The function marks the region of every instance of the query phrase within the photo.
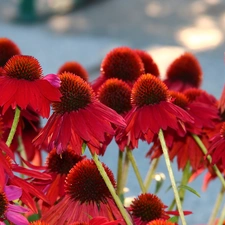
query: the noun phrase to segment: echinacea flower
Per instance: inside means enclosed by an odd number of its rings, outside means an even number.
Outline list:
[[[125,116],[125,120],[127,124],[127,126],[124,131],[116,137],[117,142],[124,138],[128,137],[128,141],[127,145],[132,149],[138,147],[138,140],[141,139],[151,143],[158,133],[160,129],[165,130],[169,128],[176,131],[179,135],[185,133],[184,122],[193,122],[192,118],[186,111],[172,103],[169,94],[168,90],[165,84],[156,77],[150,74],[144,74],[137,80],[133,87],[131,95],[131,99],[133,106],[132,110]]]
[[[79,63],[75,61],[69,61],[65,63],[59,68],[57,73],[60,74],[65,72],[69,72],[81,77],[83,79],[86,81],[88,81],[88,73],[84,67]]]
[[[219,105],[218,106],[221,114],[224,114],[225,112],[225,87],[224,85],[223,91],[219,100]]]
[[[101,66],[101,75],[93,82],[92,83],[92,87],[96,92],[100,86],[108,79],[113,78],[117,78],[122,80],[126,82],[131,85],[145,72],[143,63],[141,59],[135,51],[128,47],[117,47],[119,48],[115,48],[109,52],[103,60]]]
[[[29,224],[28,220],[20,213],[25,213],[29,212],[29,209],[23,207],[15,204],[11,201],[19,199],[21,197],[22,191],[18,186],[10,185],[6,185],[5,182],[5,178],[3,174],[1,174],[0,193],[0,224],[6,224],[2,221],[7,220],[8,220],[14,224],[19,225],[27,225]]]
[[[181,91],[185,91],[186,89],[194,87],[195,88],[199,88],[201,84],[202,80],[202,70],[200,65],[198,61],[194,55],[192,53],[186,52],[172,62],[168,68],[166,74],[166,78],[164,81],[170,90]]]
[[[37,59],[31,56],[20,55],[16,55],[9,59],[4,67],[6,74],[5,76],[0,76],[0,85],[1,91],[0,100],[0,104],[3,108],[2,113],[4,114],[9,107],[12,107],[14,110],[17,106],[21,109],[25,109],[29,106],[43,117],[48,117],[50,112],[50,103],[54,101],[59,101],[61,95],[57,87],[52,86],[50,82],[46,79],[42,77],[42,69]]]
[[[194,170],[198,170],[205,162],[203,153],[199,146],[193,138],[191,134],[195,134],[199,136],[204,144],[208,147],[208,137],[206,133],[206,129],[208,130],[214,128],[217,121],[219,120],[217,107],[212,100],[211,102],[211,96],[208,96],[207,93],[199,89],[189,89],[183,93],[172,91],[168,91],[173,100],[173,103],[188,112],[190,116],[192,116],[195,122],[193,123],[186,122],[185,125],[187,131],[185,135],[179,135],[174,131],[168,129],[164,134],[167,145],[169,152],[170,159],[172,160],[176,157],[177,161],[178,169],[184,169],[189,160],[191,166]],[[147,155],[151,155],[151,158],[158,158],[162,153],[161,146],[158,139],[151,148]],[[185,93],[189,93],[186,96]]]
[[[116,78],[111,78],[106,81],[99,89],[98,94],[97,96],[101,103],[105,104],[105,105],[114,110],[119,114],[121,115],[125,115],[132,107],[130,99],[131,95],[131,89],[127,83],[123,81]]]
[[[73,150],[69,147],[65,151],[60,154],[61,155],[57,154],[56,150],[54,149],[50,151],[46,160],[46,169],[43,171],[51,176],[53,178],[50,180],[46,180],[34,179],[32,183],[33,184],[38,188],[44,192],[49,201],[49,205],[44,203],[43,204],[42,212],[47,209],[57,201],[57,200],[65,195],[64,185],[66,177],[69,172],[71,168],[73,168],[76,164],[77,163],[85,158],[85,156],[82,156],[75,154]]]
[[[115,131],[112,127],[112,124],[123,127],[126,125],[122,117],[113,110],[98,101],[90,85],[81,78],[71,73],[66,73],[66,72],[59,75],[61,82],[60,90],[62,94],[61,101],[53,104],[53,108],[54,112],[46,124],[44,128],[40,131],[39,135],[35,138],[34,143],[37,146],[41,146],[46,140],[48,145],[49,149],[56,148],[58,154],[62,153],[66,149],[69,144],[76,154],[80,155],[82,151],[82,147],[83,143],[87,144],[91,152],[102,155],[104,154],[106,146],[110,142]]]
[[[146,224],[149,225],[177,225],[174,223],[166,220],[160,219],[156,219],[158,220],[154,220]]]
[[[174,214],[172,215],[178,214],[177,212],[173,211],[168,211],[166,212],[165,210],[167,207],[156,195],[148,193],[146,193],[140,195],[132,201],[131,206],[130,204],[129,210],[133,219],[134,225],[145,225],[149,222],[158,219],[164,219],[166,220],[170,218],[169,214]]]
[[[225,122],[223,122],[221,127],[220,132],[213,137],[211,138],[211,142],[208,150],[210,155],[212,156],[212,164],[215,164],[220,163],[224,166],[222,167],[225,168],[225,134]]]
[[[151,55],[149,54],[145,51],[138,49],[133,50],[138,54],[142,61],[144,65],[145,73],[149,73],[157,77],[159,77],[160,73],[157,65],[154,61]]]
[[[7,38],[3,37],[1,37],[0,40],[0,67],[3,67],[10,58],[15,55],[20,55],[21,53],[21,52],[18,46],[11,40]]]
[[[43,215],[42,220],[47,222],[51,225],[60,224],[64,224],[65,221],[69,224],[77,221],[89,223],[92,218],[100,216],[106,217],[108,220],[112,221],[117,219],[122,220],[122,217],[110,193],[93,160],[85,159],[76,164],[70,171],[66,179],[65,187],[66,195],[55,205],[50,208],[48,212]],[[103,163],[103,166],[114,188],[116,185],[113,174],[109,168]],[[124,225],[124,221],[120,223]]]

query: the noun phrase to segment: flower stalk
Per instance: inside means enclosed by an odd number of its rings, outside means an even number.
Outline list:
[[[212,159],[210,155],[209,155],[207,150],[205,146],[202,142],[200,138],[196,135],[194,134],[192,134],[192,136],[196,142],[197,143],[204,154],[209,162],[210,164],[212,161]],[[217,166],[215,164],[213,165],[212,166],[214,170],[214,171],[220,180],[223,186],[224,189],[225,187],[225,181],[223,176]]]
[[[131,163],[135,173],[137,179],[141,189],[142,193],[146,193],[146,189],[143,182],[141,175],[138,168],[134,157],[131,150],[128,147],[127,150],[127,155]]]
[[[10,132],[7,139],[6,144],[9,148],[11,144],[13,139],[16,132],[16,131],[19,121],[21,111],[17,106],[15,110],[14,118]]]
[[[106,173],[102,164],[99,160],[97,155],[96,153],[91,155],[100,173],[112,196],[115,202],[123,217],[127,225],[132,225],[132,223],[130,219],[128,214],[119,198],[116,193],[114,187],[113,187],[109,178]]]
[[[167,147],[165,141],[163,133],[163,132],[160,128],[159,134],[158,134],[160,142],[163,152],[166,164],[170,179],[171,183],[175,198],[177,206],[181,221],[183,225],[186,225],[186,223],[183,211],[182,206],[179,195],[175,180],[173,172],[170,161]]]
[[[120,197],[123,193],[123,185],[122,187],[123,183],[122,185],[123,172],[122,174],[123,166],[123,152],[119,150],[118,155],[117,171],[117,195]]]

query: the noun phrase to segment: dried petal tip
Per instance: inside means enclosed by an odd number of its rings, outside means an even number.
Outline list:
[[[149,225],[176,225],[176,224],[171,222],[167,220],[160,219],[154,220],[146,224]]]
[[[77,111],[78,110],[85,107],[92,102],[94,95],[93,91],[90,85],[80,77],[68,72],[64,72],[64,73],[59,75],[61,82],[60,91],[62,95],[61,100],[61,102],[53,103],[53,108],[55,112],[59,114],[63,114],[67,112]]]
[[[37,80],[37,79],[41,78],[42,74],[42,69],[37,59],[31,56],[20,55],[16,55],[9,59],[8,61],[4,67],[7,76],[11,78],[19,79],[23,79],[31,81]]]
[[[7,38],[0,38],[0,67],[3,67],[6,63],[12,56],[21,54],[19,47],[11,40]]]
[[[8,207],[8,201],[4,192],[0,192],[0,218],[4,217],[4,213],[5,213]]]
[[[111,78],[113,79],[108,79],[100,88],[98,93],[98,97],[100,101],[101,102],[107,106],[115,110],[118,114],[122,114],[127,112],[132,108],[130,100],[131,94],[131,89],[128,85],[128,84],[123,81],[116,78]]]
[[[96,166],[93,160],[84,159],[78,163],[72,168],[67,176],[66,181],[65,190],[67,194],[69,194],[70,198],[74,200],[75,201],[79,201],[82,203],[91,203],[100,204],[101,202],[105,202],[108,197],[109,199],[111,195],[107,187]],[[115,181],[113,175],[113,174],[110,169],[103,164],[103,166],[113,186],[115,187]]]
[[[106,77],[107,79],[112,78],[116,78],[120,79],[124,81],[134,82],[138,77],[144,73],[144,66],[140,57],[131,49],[127,47],[118,47],[109,52],[104,59],[101,65],[101,71],[102,75]]]
[[[55,149],[54,149],[50,152],[48,157],[47,160],[47,166],[50,171],[51,172],[52,172],[63,175],[64,174],[68,174],[70,170],[73,166],[84,158],[84,157],[81,156],[76,154],[75,153],[72,149],[68,148],[68,149],[59,155],[59,153],[58,155]]]
[[[138,54],[142,61],[144,65],[145,73],[149,73],[157,77],[159,77],[160,73],[157,65],[154,61],[152,57],[146,52],[142,50],[137,49],[134,51]]]
[[[141,107],[145,105],[149,105],[156,104],[162,101],[167,101],[169,97],[168,90],[167,86],[160,80],[156,77],[150,74],[144,74],[137,80],[133,87],[131,95],[131,100],[134,105]]]
[[[158,219],[163,217],[165,212],[164,211],[165,206],[162,202],[156,195],[148,193],[144,194],[142,194],[140,195],[132,201],[130,208],[131,213],[134,218],[140,218],[140,220],[144,222],[148,222],[153,220]]]
[[[77,62],[73,61],[70,61],[65,63],[59,68],[58,73],[59,74],[66,72],[69,72],[74,74],[82,78],[83,80],[88,81],[88,73],[82,65]]]
[[[182,81],[183,83],[187,83],[194,87],[198,88],[200,85],[202,81],[202,70],[200,65],[198,61],[195,56],[190,53],[187,52],[182,55],[174,61],[172,63],[169,67],[166,74],[167,78],[168,79],[172,81]]]

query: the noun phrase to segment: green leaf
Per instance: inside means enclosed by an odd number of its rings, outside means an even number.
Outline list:
[[[178,223],[179,217],[178,216],[174,216],[169,219],[167,220],[173,223]]]
[[[187,190],[191,192],[200,198],[201,197],[198,192],[189,186],[185,185],[181,185],[177,188],[181,189],[182,188]]]

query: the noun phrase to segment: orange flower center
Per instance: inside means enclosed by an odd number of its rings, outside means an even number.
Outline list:
[[[174,99],[173,103],[178,106],[184,109],[186,109],[186,108],[188,105],[188,98],[182,93],[174,91],[169,91],[170,96],[173,98],[174,98]]]
[[[141,107],[145,105],[149,105],[156,104],[162,101],[167,101],[168,97],[169,97],[168,90],[167,86],[161,81],[156,77],[150,74],[145,74],[140,77],[136,82],[133,87],[131,95],[131,100],[134,105]]]
[[[67,112],[77,111],[78,110],[85,107],[93,101],[94,95],[93,91],[89,84],[86,82],[81,78],[71,73],[64,72],[63,74],[59,75],[61,82],[60,90],[62,95],[61,100],[61,102],[59,102],[53,103],[53,108],[56,113],[63,114]]]
[[[96,166],[93,160],[91,160],[85,159],[78,163],[72,168],[67,176],[66,180],[65,189],[66,193],[70,195],[71,199],[76,200],[74,201],[79,201],[82,203],[94,203],[99,205],[101,202],[105,203],[107,198],[111,198],[111,195],[107,187]],[[115,181],[113,175],[113,174],[110,169],[103,164],[103,166],[113,186],[115,187]]]
[[[140,75],[144,73],[144,66],[141,59],[140,58],[133,50],[127,47],[119,47],[112,50],[112,51],[107,54],[101,65],[101,73],[107,78],[116,78],[120,79],[124,81],[130,81],[132,82],[136,80]]]
[[[12,78],[30,80],[28,81],[33,81],[37,79],[41,78],[42,74],[42,69],[38,61],[38,60],[31,56],[19,55],[15,55],[7,61],[6,65],[4,67],[7,76]]]
[[[68,174],[71,168],[77,163],[83,159],[83,157],[74,153],[74,152],[72,149],[68,148],[68,149],[59,155],[59,153],[58,155],[55,149],[54,149],[50,152],[48,157],[47,160],[47,166],[50,171],[51,172],[55,172],[55,173],[63,175],[64,174]]]
[[[222,125],[221,130],[220,128],[220,133],[223,137],[224,139],[225,137],[225,121]]]
[[[131,204],[131,207],[132,215],[136,217],[141,218],[142,221],[148,222],[162,217],[164,208],[164,205],[159,198],[155,195],[147,193],[148,194],[142,194],[137,197],[139,198],[135,198]]]
[[[196,100],[196,98],[200,96],[203,92],[202,90],[195,88],[191,88],[187,90],[184,92],[184,93],[186,97],[187,97],[189,102],[192,102]]]
[[[115,78],[111,78],[113,79],[108,79],[100,88],[98,93],[98,97],[100,101],[101,102],[107,106],[115,110],[118,114],[122,114],[129,111],[130,110],[132,106],[131,105],[130,96],[131,98],[131,88],[124,82]]]
[[[6,211],[8,207],[8,201],[4,192],[0,192],[0,218],[5,217],[3,216]]]
[[[38,221],[31,222],[30,225],[49,225],[49,223],[42,221],[38,220]]]
[[[174,225],[176,224],[169,221],[161,219],[157,219],[157,220],[152,221],[146,224],[149,225]]]

